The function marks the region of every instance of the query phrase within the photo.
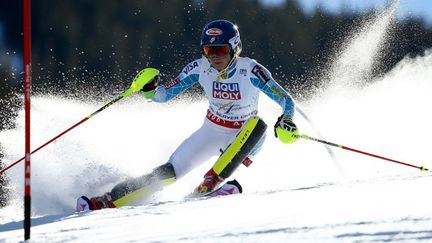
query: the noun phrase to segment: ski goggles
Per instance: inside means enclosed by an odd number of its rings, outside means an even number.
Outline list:
[[[206,45],[208,46],[203,46],[203,52],[206,57],[210,57],[214,56],[219,57],[223,57],[230,53],[230,49],[229,45]]]

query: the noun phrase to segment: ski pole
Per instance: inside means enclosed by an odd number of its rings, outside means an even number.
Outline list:
[[[377,158],[385,160],[403,165],[419,169],[422,171],[428,171],[430,170],[423,166],[418,166],[411,164],[392,159],[381,156],[374,154],[366,152],[352,148],[345,146],[337,144],[327,141],[308,136],[309,135],[302,134],[304,135],[294,135],[294,136],[308,140],[309,140],[325,144],[343,149],[354,152],[358,153]]]
[[[127,97],[136,92],[141,90],[145,84],[146,84],[159,74],[159,70],[152,68],[145,68],[138,73],[135,77],[130,87],[124,92],[116,98],[111,101],[94,112],[80,121],[64,131],[51,139],[30,153],[32,154],[36,152],[65,134],[91,118],[107,108],[123,98]],[[3,173],[23,160],[24,160],[25,156],[15,162],[1,170],[0,173],[1,175]]]

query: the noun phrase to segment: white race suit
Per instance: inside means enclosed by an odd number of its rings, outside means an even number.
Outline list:
[[[211,66],[207,59],[203,57],[187,64],[177,78],[158,87],[155,96],[151,99],[155,102],[167,102],[198,82],[204,90],[209,102],[209,106],[205,120],[202,126],[189,137],[181,143],[171,156],[168,162],[172,164],[177,178],[182,177],[192,169],[214,156],[220,156],[220,150],[225,148],[235,136],[245,121],[252,116],[257,115],[259,91],[263,92],[282,107],[284,114],[294,116],[295,104],[291,97],[272,77],[269,71],[253,59],[242,57],[238,57],[228,70],[225,78],[218,79],[218,71]],[[263,138],[248,155],[253,156],[263,143]]]

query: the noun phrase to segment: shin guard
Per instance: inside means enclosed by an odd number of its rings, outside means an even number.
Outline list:
[[[116,207],[127,205],[149,196],[155,192],[162,189],[164,186],[169,185],[175,182],[176,178],[173,166],[169,163],[167,163],[158,167],[149,174],[139,177],[130,179],[118,184],[113,188],[111,192],[112,198]]]
[[[265,134],[267,126],[263,120],[256,116],[254,116],[247,120],[247,121],[231,143],[227,147],[215,163],[212,169],[217,175],[225,179],[229,177],[235,170],[247,157],[249,155],[260,140]]]

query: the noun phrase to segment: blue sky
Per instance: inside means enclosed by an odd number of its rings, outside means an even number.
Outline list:
[[[299,0],[301,5],[306,12],[313,13],[317,5],[320,5],[330,12],[335,13],[339,13],[343,8],[347,8],[353,11],[359,12],[367,10],[372,8],[377,9],[383,8],[390,0]],[[399,0],[398,18],[400,19],[407,18],[411,16],[419,16],[425,19],[428,24],[432,24],[432,0]],[[276,5],[286,0],[261,0],[264,2],[271,5]]]

